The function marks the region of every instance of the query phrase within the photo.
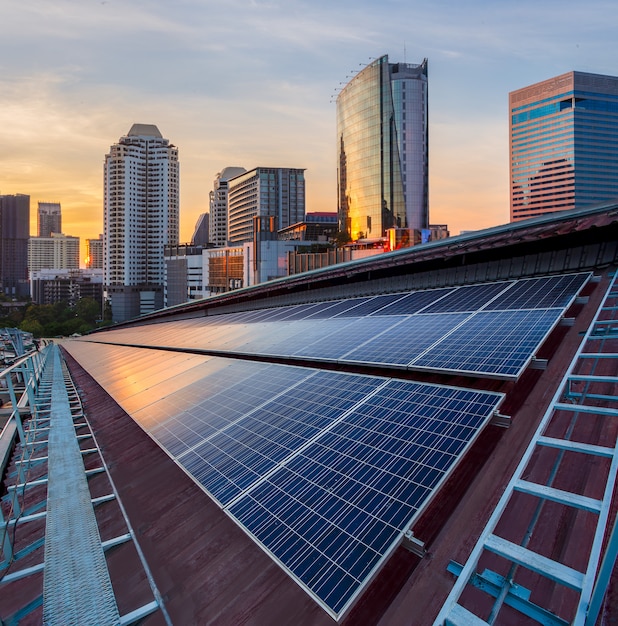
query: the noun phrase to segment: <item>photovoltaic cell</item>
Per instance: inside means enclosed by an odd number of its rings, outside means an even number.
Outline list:
[[[285,393],[259,404],[259,394],[253,408],[249,410],[245,403],[245,414],[233,416],[233,423],[229,417],[230,409],[225,405],[218,407],[206,422],[213,430],[204,428],[201,432],[204,436],[178,457],[181,464],[193,475],[199,474],[199,480],[220,503],[226,504],[291,453],[302,446],[347,411],[358,401],[358,397],[369,392],[382,383],[379,379],[326,372],[318,372],[303,379],[301,385],[286,388]],[[264,380],[264,375],[254,379],[248,386],[248,394]],[[230,393],[225,396],[233,399],[235,393]]]
[[[299,348],[293,352],[294,356],[336,360],[342,357],[370,338],[378,335],[393,327],[404,318],[395,316],[377,316],[357,319],[353,322],[341,327],[335,332],[327,332],[323,338]],[[335,322],[343,318],[339,317],[327,321],[321,322],[325,332],[328,328],[328,322]]]
[[[570,274],[572,275],[557,276],[519,280],[486,307],[492,310],[506,310],[536,308],[566,308],[589,278],[589,274]]]
[[[329,318],[334,317],[341,313],[359,305],[369,300],[371,298],[353,298],[339,301],[333,303],[333,306],[320,312],[314,313],[312,317],[315,318]]]
[[[391,549],[397,544],[417,513],[498,405],[498,398],[495,394],[398,381],[391,381],[368,396],[348,413],[230,506],[229,510],[250,533],[336,615],[345,610]]]
[[[390,326],[384,333],[370,339],[360,346],[343,355],[340,360],[343,361],[405,366],[467,318],[469,314],[442,314],[428,315],[421,314],[403,318],[392,318],[401,320],[398,324]]]
[[[418,312],[442,298],[453,291],[452,287],[444,289],[436,289],[412,292],[399,299],[376,312],[372,315],[394,315],[413,314]]]
[[[390,294],[373,297],[361,303],[356,306],[343,311],[338,314],[338,317],[350,316],[359,317],[363,317],[379,311],[385,307],[396,302],[407,294],[400,293],[398,294]]]
[[[455,289],[450,293],[433,304],[427,307],[422,311],[425,313],[452,312],[473,312],[479,310],[487,304],[498,294],[506,289],[512,283],[498,282],[476,285],[459,287]]]
[[[559,320],[562,309],[543,309],[520,311],[499,311],[479,312],[470,318],[459,328],[457,332],[447,336],[425,353],[410,362],[410,367],[477,373],[493,374],[505,376],[518,376],[547,334]]]

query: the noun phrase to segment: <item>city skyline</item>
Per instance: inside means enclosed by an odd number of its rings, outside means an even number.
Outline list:
[[[396,1],[328,3],[235,1],[226,3],[139,4],[106,2],[79,4],[66,0],[50,5],[39,0],[25,4],[4,5],[0,10],[5,28],[0,85],[0,140],[3,144],[0,194],[28,194],[31,198],[31,234],[36,227],[37,202],[60,201],[63,209],[63,231],[83,239],[97,237],[103,227],[103,157],[110,144],[134,123],[153,123],[180,149],[180,241],[189,241],[199,215],[208,209],[208,195],[217,172],[239,163],[246,167],[296,167],[306,169],[307,211],[336,211],[336,91],[372,59],[388,53],[392,62],[414,62],[427,57],[431,66],[429,81],[429,221],[448,224],[452,233],[506,223],[509,218],[508,92],[571,70],[613,75],[618,73],[611,51],[618,7],[609,2],[575,3],[468,3],[440,2],[429,7]]]

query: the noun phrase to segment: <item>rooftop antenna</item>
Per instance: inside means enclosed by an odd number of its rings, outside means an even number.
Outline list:
[[[406,44],[404,39],[403,50],[404,64],[408,63],[407,62],[406,55]]]

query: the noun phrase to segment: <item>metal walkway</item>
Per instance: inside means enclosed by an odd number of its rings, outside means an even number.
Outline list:
[[[48,482],[43,603],[43,618],[45,624],[62,626],[69,623],[95,626],[99,624],[120,624],[120,619],[92,504],[80,448],[76,436],[58,347],[52,346],[53,353],[47,368],[51,370],[51,399],[50,426],[48,442]]]
[[[596,623],[618,550],[618,532],[615,525],[607,537],[608,520],[618,471],[618,441],[616,437],[618,416],[618,355],[616,349],[618,334],[618,274],[614,274],[603,301],[539,427],[516,471],[465,564],[450,563],[448,570],[458,578],[433,626],[478,626],[501,623],[501,611],[508,613],[512,623],[517,610],[522,618],[551,626],[568,625],[592,626]],[[556,538],[568,528],[574,528],[574,535],[566,538],[567,548],[554,555],[551,547],[535,542],[535,532],[542,524],[545,529],[553,525]],[[530,514],[528,527],[514,532],[506,520],[512,507],[527,508]],[[585,553],[583,558],[567,552],[570,541],[577,542],[577,551]],[[597,493],[590,495],[590,483],[595,484]],[[590,482],[584,485],[581,476],[590,477]],[[488,567],[488,563],[500,568],[500,573]],[[602,440],[593,442],[593,435],[600,436]],[[579,492],[588,489],[587,495]]]
[[[49,626],[74,624],[79,626],[126,625],[134,623],[159,610],[165,622],[170,623],[161,599],[103,460],[82,410],[80,401],[58,347],[50,344],[41,354],[36,353],[19,365],[19,376],[9,377],[14,410],[0,440],[8,433],[18,431],[21,456],[15,461],[14,484],[9,485],[3,509],[9,511],[0,520],[2,556],[0,563],[0,587],[43,573],[42,591],[38,591],[39,597],[8,618],[10,623],[16,623],[42,605],[42,622]],[[105,555],[108,549],[132,541],[153,598],[152,602],[120,616]],[[112,501],[117,503],[128,532],[102,543],[94,507]],[[106,472],[112,493],[92,500],[87,477]],[[16,531],[31,522],[40,524],[45,519],[44,537],[32,538],[26,531],[26,546],[15,547]],[[98,467],[85,470],[84,455],[96,455],[100,462]],[[37,495],[27,499],[24,494],[43,490],[43,500]],[[42,551],[45,560],[32,565],[32,559]],[[12,379],[20,381],[21,397],[13,388]],[[85,441],[89,447],[81,448],[79,443]]]

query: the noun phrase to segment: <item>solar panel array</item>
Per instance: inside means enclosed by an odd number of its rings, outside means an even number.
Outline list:
[[[208,351],[214,353],[229,353],[299,359],[369,364],[414,370],[446,371],[478,376],[517,378],[527,366],[541,343],[558,322],[590,276],[583,273],[385,295],[273,308],[158,324],[156,345]],[[153,335],[146,327],[119,329],[111,340],[136,345],[153,345]]]
[[[209,316],[120,329],[90,338],[69,347],[76,357],[90,359],[87,369],[160,446],[270,555],[335,618],[343,615],[396,547],[501,403],[502,394],[320,369],[324,361],[517,378],[588,279],[590,274],[568,275],[364,297]],[[302,360],[305,368],[268,362],[269,356]],[[155,358],[147,346],[168,349]]]
[[[335,618],[347,609],[398,544],[409,527],[496,410],[502,398],[501,394],[378,377],[267,363],[171,353],[168,358],[153,358],[152,350],[111,345],[75,343],[67,346],[77,359],[91,358],[88,370],[177,463],[181,465],[289,574]]]

